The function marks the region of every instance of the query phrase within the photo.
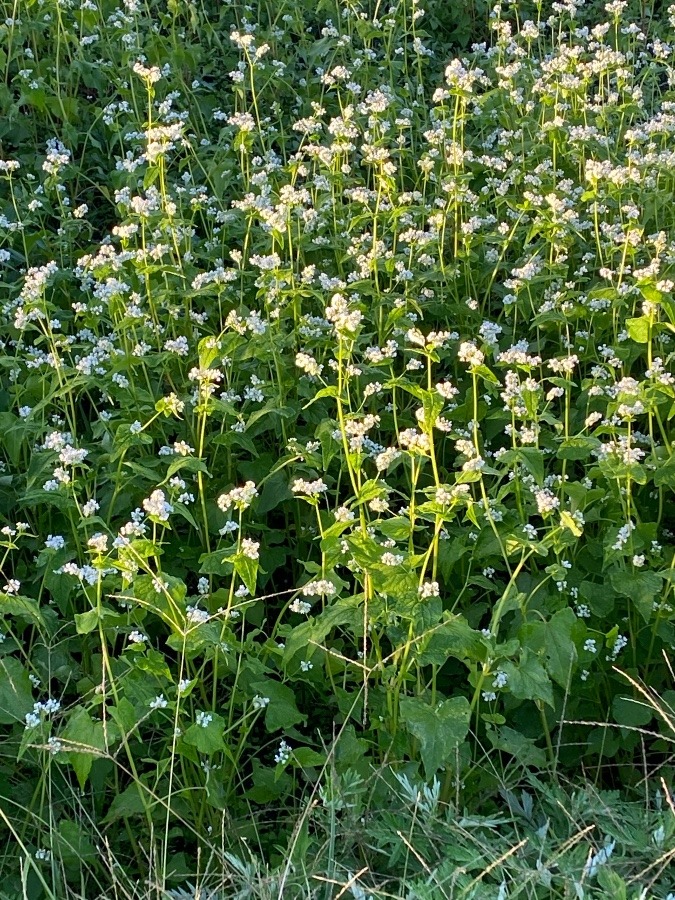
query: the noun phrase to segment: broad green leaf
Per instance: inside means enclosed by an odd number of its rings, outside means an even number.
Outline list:
[[[369,502],[374,499],[386,495],[387,491],[387,487],[383,482],[376,479],[370,479],[363,484],[357,495],[356,501],[356,505],[360,505]]]
[[[175,473],[182,470],[193,473],[200,472],[204,473],[211,478],[205,463],[201,459],[194,457],[182,457],[180,456],[171,462],[167,470],[165,482],[169,480]]]
[[[582,460],[590,457],[593,450],[600,446],[600,442],[597,438],[584,436],[575,436],[567,439],[562,442],[557,452],[558,459],[577,460]]]
[[[103,607],[99,610],[93,609],[83,613],[74,615],[77,634],[89,634],[98,628],[99,621],[103,622],[105,627],[124,624],[126,621],[126,617],[108,608]]]
[[[513,696],[519,699],[540,700],[552,707],[554,707],[551,681],[544,667],[527,647],[522,652],[518,664],[508,661],[501,664],[501,668],[508,676],[508,686]]]
[[[274,731],[292,726],[306,721],[307,717],[298,710],[293,690],[289,687],[271,679],[252,682],[250,687],[257,695],[269,700],[265,712],[265,725],[268,731]]]
[[[577,618],[571,607],[559,611],[547,622],[538,622],[522,626],[520,633],[523,644],[543,659],[547,672],[563,689],[568,687],[572,671],[577,658],[576,647],[571,634],[577,623]]]
[[[434,629],[426,641],[419,642],[421,649],[417,656],[417,662],[421,665],[435,664],[442,665],[451,657],[459,659],[478,659],[484,650],[481,640],[482,635],[471,628],[463,616],[446,613],[446,619]]]
[[[611,583],[616,592],[622,596],[626,597],[633,603],[645,622],[649,622],[653,615],[653,607],[654,601],[661,591],[663,586],[662,578],[658,573],[650,571],[638,571],[634,572],[613,572],[610,578]]]
[[[357,596],[346,598],[340,598],[322,612],[314,619],[310,619],[295,627],[286,640],[283,660],[284,664],[288,664],[299,650],[305,649],[308,657],[316,650],[315,644],[321,646],[332,629],[339,626],[349,626],[356,629],[363,619],[361,607],[362,600]]]
[[[255,595],[256,591],[257,575],[259,567],[259,563],[258,559],[253,559],[243,553],[239,553],[234,558],[234,568],[251,595]]]
[[[0,657],[0,724],[13,724],[19,721],[23,721],[27,713],[32,710],[34,702],[31,684],[28,673],[20,661],[12,657]]]
[[[196,748],[199,753],[210,756],[217,752],[225,750],[225,746],[223,738],[223,732],[225,721],[218,713],[206,713],[205,725],[196,722],[187,728],[182,737],[185,743]]]
[[[546,765],[546,754],[544,750],[536,746],[534,740],[526,737],[514,729],[505,725],[497,729],[488,729],[488,737],[493,747],[509,754],[515,758],[523,767],[544,769]]]
[[[302,768],[313,767],[322,767],[326,761],[326,754],[318,752],[308,747],[299,747],[293,751],[291,759],[292,764]]]
[[[261,494],[257,500],[255,509],[258,515],[262,516],[274,509],[285,500],[289,499],[293,496],[288,486],[288,480],[286,476],[283,472],[278,472],[266,481]]]
[[[626,321],[626,329],[631,339],[636,342],[641,344],[645,344],[649,342],[650,326],[650,319],[647,315],[636,318],[628,318]]]
[[[655,709],[642,700],[636,700],[626,697],[616,696],[613,701],[612,710],[615,721],[619,724],[634,727],[644,727],[651,721],[655,713]]]
[[[404,697],[400,703],[400,717],[405,729],[419,741],[422,760],[427,778],[431,779],[451,757],[454,751],[464,740],[468,733],[471,713],[469,701],[463,697],[450,698],[433,707],[419,697]]]
[[[94,721],[85,708],[80,706],[73,711],[64,730],[59,736],[63,743],[63,748],[74,770],[83,791],[95,759],[106,756],[107,747],[110,739],[114,738],[116,730],[111,722],[108,722],[107,742],[103,721]]]
[[[401,516],[395,516],[389,519],[383,520],[377,523],[377,530],[391,540],[400,541],[407,541],[410,535],[410,521],[407,517]]]
[[[654,483],[656,487],[665,486],[675,489],[675,456],[671,456],[666,462],[657,469],[654,475]]]
[[[199,573],[207,575],[227,575],[232,574],[233,566],[232,552],[225,553],[223,550],[202,554],[199,559],[200,565]]]
[[[58,849],[59,859],[63,861],[66,866],[79,866],[82,862],[90,863],[96,860],[99,853],[92,842],[90,834],[86,831],[82,824],[68,819],[62,819],[59,823],[58,828],[54,833],[54,843]]]
[[[0,614],[9,614],[29,621],[43,629],[47,627],[38,603],[32,598],[0,592]]]
[[[518,453],[524,465],[534,477],[538,485],[542,486],[544,479],[544,459],[542,451],[532,448],[519,448]]]

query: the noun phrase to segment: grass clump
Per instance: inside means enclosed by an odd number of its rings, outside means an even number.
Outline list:
[[[445,60],[422,3],[228,3],[40,2],[6,7],[2,34],[0,416],[2,555],[0,690],[2,820],[12,847],[2,864],[8,896],[178,896],[195,872],[214,896],[457,896],[666,896],[672,837],[673,644],[673,365],[675,240],[673,159],[675,7],[652,19],[617,0],[587,26],[579,2],[491,10],[488,40]]]

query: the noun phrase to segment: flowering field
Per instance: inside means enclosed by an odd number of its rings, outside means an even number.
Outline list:
[[[419,877],[408,897],[634,897],[667,897],[675,836],[672,749],[675,740],[673,488],[675,484],[675,7],[655,18],[618,0],[590,14],[576,1],[464,9],[466,29],[486,39],[457,52],[446,5],[410,0],[255,0],[251,2],[20,0],[4,4],[0,36],[0,540],[0,828],[10,847],[1,861],[3,898],[380,897],[374,870],[402,879]],[[495,863],[451,841],[438,865],[422,839],[411,844],[418,817],[481,815],[484,840],[505,811],[537,835],[543,826],[518,792],[528,778],[552,786],[583,776],[598,789],[641,799],[649,861],[613,872],[608,863],[621,837],[608,823],[580,839],[584,808],[570,818],[567,875],[517,829]],[[197,875],[225,871],[246,886],[216,894],[192,891]],[[324,873],[309,893],[292,879],[320,852]],[[385,809],[386,841],[366,830],[368,809]]]

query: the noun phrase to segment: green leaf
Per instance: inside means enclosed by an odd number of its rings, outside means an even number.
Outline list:
[[[656,487],[665,486],[675,489],[675,456],[671,456],[666,462],[657,469],[654,475],[654,483]]]
[[[625,697],[615,696],[613,703],[612,710],[615,721],[619,724],[634,727],[644,727],[652,720],[655,710],[645,702]]]
[[[196,748],[199,753],[210,756],[217,752],[226,750],[223,738],[223,732],[225,721],[221,716],[215,713],[208,713],[211,719],[206,726],[196,723],[192,724],[185,732],[182,738],[185,743]]]
[[[557,452],[558,459],[577,460],[581,460],[590,457],[592,451],[599,447],[601,442],[597,438],[582,436],[575,436],[567,439],[562,442]]]
[[[660,303],[663,298],[662,292],[652,284],[642,284],[638,286],[640,291],[645,299],[652,303]]]
[[[232,553],[226,553],[223,550],[202,554],[199,559],[200,566],[199,573],[207,575],[227,575],[231,574],[233,567]]]
[[[18,721],[23,721],[27,713],[32,710],[34,702],[32,694],[32,688],[28,673],[19,660],[9,656],[0,658],[0,724],[13,724]]]
[[[513,696],[519,699],[540,700],[554,707],[551,681],[545,669],[532,652],[527,647],[523,649],[518,665],[508,660],[501,664],[501,668],[509,676],[508,686]]]
[[[261,516],[266,514],[277,507],[279,504],[293,496],[288,486],[288,481],[286,475],[282,472],[278,472],[267,480],[260,496],[256,503],[256,513]]]
[[[308,747],[299,747],[293,751],[291,758],[291,763],[301,768],[316,767],[322,767],[326,761],[326,754],[315,751]]]
[[[629,572],[613,572],[609,580],[616,592],[632,601],[645,622],[649,622],[653,614],[653,605],[655,597],[661,592],[663,584],[661,576],[655,572],[647,571],[642,572],[638,571],[633,573]]]
[[[547,622],[539,622],[523,626],[521,634],[523,644],[543,659],[547,672],[563,689],[568,687],[572,669],[577,658],[576,647],[571,634],[577,623],[577,618],[571,607],[559,611]]]
[[[387,491],[387,486],[377,479],[370,479],[363,484],[357,495],[356,501],[356,505],[360,505],[368,502],[376,498],[386,495]]]
[[[234,566],[235,570],[252,596],[255,595],[256,589],[257,576],[259,565],[258,559],[253,559],[240,552],[234,558]]]
[[[143,789],[136,782],[132,782],[128,787],[119,794],[115,795],[103,822],[107,824],[120,819],[128,818],[145,813],[148,803],[145,798]]]
[[[499,380],[486,365],[483,364],[479,365],[471,366],[471,371],[488,383],[496,385],[500,384]]]
[[[287,639],[283,659],[284,664],[288,664],[299,650],[305,650],[308,658],[316,650],[315,645],[322,645],[327,636],[334,627],[343,626],[349,626],[356,629],[364,617],[360,607],[362,600],[357,596],[347,598],[341,598],[331,606],[327,608],[315,619],[310,619],[295,627]]]
[[[466,738],[469,728],[471,709],[468,700],[463,697],[450,698],[433,707],[420,698],[414,697],[404,697],[400,703],[400,717],[405,729],[419,741],[422,760],[427,778],[432,778],[437,772],[450,758],[455,750]]]
[[[125,623],[127,617],[107,608],[103,607],[99,610],[93,609],[83,613],[74,615],[77,634],[88,634],[97,629],[99,621],[103,622],[105,627],[110,627],[110,625],[120,625]],[[106,620],[110,620],[106,626]]]
[[[392,540],[399,541],[408,541],[410,534],[411,524],[409,518],[402,516],[395,516],[389,519],[381,521],[377,523],[377,529],[386,537]]]
[[[538,768],[542,769],[546,767],[546,754],[544,750],[536,746],[534,740],[526,737],[514,729],[506,726],[495,729],[489,729],[488,738],[494,748],[510,754],[523,766],[529,768]]]
[[[648,343],[650,338],[650,318],[647,316],[642,316],[638,318],[628,318],[626,321],[626,329],[631,339],[636,342],[642,344]]]
[[[179,457],[172,461],[168,468],[165,480],[166,483],[176,472],[183,470],[194,473],[200,472],[205,474],[211,478],[205,463],[200,459],[195,457]]]
[[[70,718],[66,727],[60,737],[69,760],[75,772],[81,789],[83,791],[95,759],[106,755],[107,747],[106,733],[103,721],[94,721],[86,710],[80,706],[75,709]],[[114,738],[114,725],[108,721],[107,726],[109,739]]]
[[[46,625],[45,621],[38,604],[34,599],[18,595],[12,595],[0,592],[0,614],[6,614],[13,615],[31,622],[44,629]]]
[[[269,699],[265,714],[265,725],[268,731],[274,731],[290,727],[306,721],[307,717],[298,710],[293,690],[289,687],[271,679],[253,682],[250,687],[257,695]]]
[[[570,607],[557,612],[548,623],[543,624],[545,637],[544,652],[545,666],[551,677],[563,688],[568,688],[572,671],[577,658],[576,647],[571,635],[577,624],[577,617]]]
[[[544,460],[542,451],[532,448],[521,448],[517,451],[524,465],[533,476],[540,487],[543,484],[544,476]]]
[[[480,657],[483,647],[480,633],[473,630],[463,616],[446,613],[445,621],[436,628],[425,642],[420,642],[421,649],[417,657],[418,665],[426,665],[431,664],[442,665],[451,657],[459,659],[476,659]]]
[[[90,836],[80,823],[63,818],[59,823],[57,832],[53,832],[54,838],[54,843],[58,848],[58,856],[67,866],[80,865],[84,862],[89,864],[97,858],[98,852],[91,841]]]

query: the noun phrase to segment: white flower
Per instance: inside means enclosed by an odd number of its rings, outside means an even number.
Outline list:
[[[381,557],[381,563],[386,566],[390,566],[393,567],[398,565],[403,562],[404,556],[400,554],[394,554],[390,552],[384,552]]]
[[[98,503],[95,499],[89,499],[82,507],[82,515],[86,518],[93,516],[100,507]]]
[[[560,506],[560,499],[554,495],[550,489],[545,488],[540,490],[535,491],[535,498],[537,505],[538,512],[544,517]]]
[[[629,520],[629,522],[624,525],[618,530],[616,542],[612,545],[612,549],[620,551],[629,541],[631,533],[636,527],[633,522]]]
[[[296,366],[309,375],[313,377],[318,377],[321,373],[323,369],[323,365],[319,364],[311,355],[300,351],[296,356],[295,361]]]
[[[315,497],[322,493],[326,492],[328,488],[324,481],[321,478],[310,483],[303,479],[296,479],[293,483],[291,488],[294,493],[310,497]]]
[[[459,360],[472,366],[476,366],[481,365],[484,361],[484,355],[473,342],[464,342],[459,346],[458,354]]]
[[[156,83],[162,78],[162,71],[156,66],[148,68],[144,66],[142,62],[138,61],[133,65],[133,71],[143,79],[149,85]]]
[[[333,513],[336,522],[343,522],[343,523],[355,520],[355,513],[344,506],[339,506]]]
[[[170,515],[173,510],[173,506],[167,502],[164,492],[159,488],[152,492],[149,498],[144,499],[142,505],[144,509],[149,515],[154,516],[161,521],[168,521]]]
[[[497,670],[495,677],[491,685],[496,688],[502,688],[507,684],[508,680],[508,675],[502,670]]]
[[[292,751],[291,747],[283,738],[280,743],[279,748],[274,758],[275,763],[280,764],[285,764],[290,758]]]
[[[133,630],[128,636],[129,642],[134,643],[143,643],[148,640],[147,636],[143,633],[137,630]]]
[[[88,546],[98,553],[105,553],[108,548],[108,537],[105,533],[96,532],[87,542]]]
[[[209,615],[208,611],[200,609],[199,607],[187,606],[186,614],[187,621],[192,624],[203,624],[209,620]]]
[[[289,611],[303,615],[307,615],[311,609],[311,604],[297,598],[289,605]]]
[[[240,487],[234,488],[227,493],[222,495],[218,498],[217,503],[222,512],[226,512],[233,506],[240,511],[247,509],[254,498],[259,495],[254,481],[247,481],[244,486]]]
[[[302,594],[306,596],[331,595],[336,593],[336,589],[332,582],[325,579],[322,579],[306,583],[301,589]]]
[[[150,701],[149,705],[151,709],[163,709],[167,707],[168,703],[163,694],[160,694]]]
[[[436,391],[445,399],[449,401],[460,392],[459,390],[447,381],[440,382],[435,385]]]
[[[241,543],[241,553],[246,557],[253,560],[257,560],[259,557],[259,551],[260,543],[247,538],[244,538]]]
[[[38,726],[41,720],[39,713],[34,712],[30,712],[25,715],[25,727],[26,729]]]
[[[212,714],[203,711],[199,711],[196,715],[195,721],[197,725],[203,728],[208,727],[213,720]]]

